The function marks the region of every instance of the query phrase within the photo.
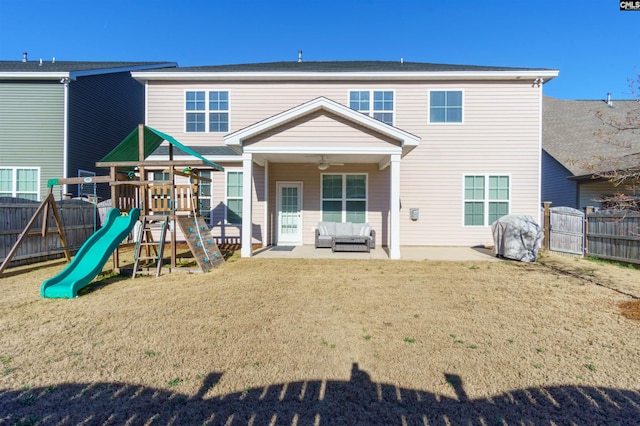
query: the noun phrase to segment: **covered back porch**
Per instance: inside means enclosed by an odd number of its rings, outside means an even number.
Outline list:
[[[418,137],[372,118],[326,98],[318,98],[226,136],[224,142],[242,156],[242,210],[241,253],[243,257],[253,256],[252,242],[261,241],[263,247],[289,247],[313,245],[315,230],[319,221],[367,223],[377,232],[377,250],[382,251],[382,246],[387,248],[389,258],[400,259],[400,175],[401,159],[420,143]]]

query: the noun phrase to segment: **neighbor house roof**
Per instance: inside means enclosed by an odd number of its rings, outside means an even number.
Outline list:
[[[455,77],[459,79],[472,79],[541,78],[546,81],[558,75],[558,70],[543,68],[524,68],[489,66],[461,65],[394,61],[291,61],[281,62],[182,67],[171,70],[159,70],[151,72],[137,72],[132,75],[141,80],[159,79],[212,79],[232,77],[246,79],[280,79],[284,77],[291,79],[333,79],[368,78],[429,79],[438,79]]]
[[[636,100],[613,100],[610,105],[604,100],[562,100],[545,96],[543,102],[542,146],[545,151],[565,167],[575,176],[589,176],[594,172],[587,166],[598,162],[600,158],[616,158],[621,159],[626,156],[637,155],[640,151],[640,130],[632,130],[616,133],[614,128],[607,124],[612,121],[622,123],[626,121],[629,114],[637,114],[640,110],[640,103]]]
[[[42,80],[66,78],[75,79],[82,76],[123,72],[150,70],[158,69],[167,67],[172,68],[178,67],[175,62],[97,62],[75,61],[58,61],[54,59],[46,61],[30,60],[25,62],[19,61],[0,61],[0,80],[13,79],[38,79]]]

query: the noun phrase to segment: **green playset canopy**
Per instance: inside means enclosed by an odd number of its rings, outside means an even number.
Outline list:
[[[224,171],[223,167],[207,159],[190,148],[184,145],[171,136],[145,125],[144,127],[144,159],[150,155],[165,141],[184,152],[201,160],[208,166],[218,171]],[[103,163],[131,162],[140,161],[139,156],[139,127],[136,127],[125,139],[102,159],[98,162]]]

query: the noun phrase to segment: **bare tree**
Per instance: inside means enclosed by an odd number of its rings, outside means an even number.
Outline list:
[[[631,210],[640,211],[640,75],[635,79],[629,79],[633,101],[614,104],[608,99],[608,107],[596,111],[595,114],[602,124],[602,128],[595,132],[595,136],[606,143],[616,147],[617,155],[601,155],[594,157],[594,161],[586,166],[596,178],[603,178],[612,183],[618,190],[614,195],[603,197],[600,201],[604,208],[619,210]],[[615,114],[611,114],[611,108],[624,108],[624,111],[619,111]]]

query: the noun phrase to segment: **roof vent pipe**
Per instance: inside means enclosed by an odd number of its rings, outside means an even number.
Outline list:
[[[27,62],[28,59],[27,58],[28,53],[27,52],[23,52],[23,57],[22,62]]]
[[[299,50],[298,53],[298,61],[296,62],[301,63],[302,61],[302,50]]]
[[[39,61],[39,66],[42,66],[43,62],[42,58],[40,58]]]
[[[404,59],[402,58],[400,58],[400,63],[403,64],[404,63]]]
[[[55,64],[56,60],[55,56],[53,57],[52,58],[52,64]]]
[[[609,91],[607,94],[607,104],[609,107],[613,107],[612,101],[611,98],[611,94]]]

